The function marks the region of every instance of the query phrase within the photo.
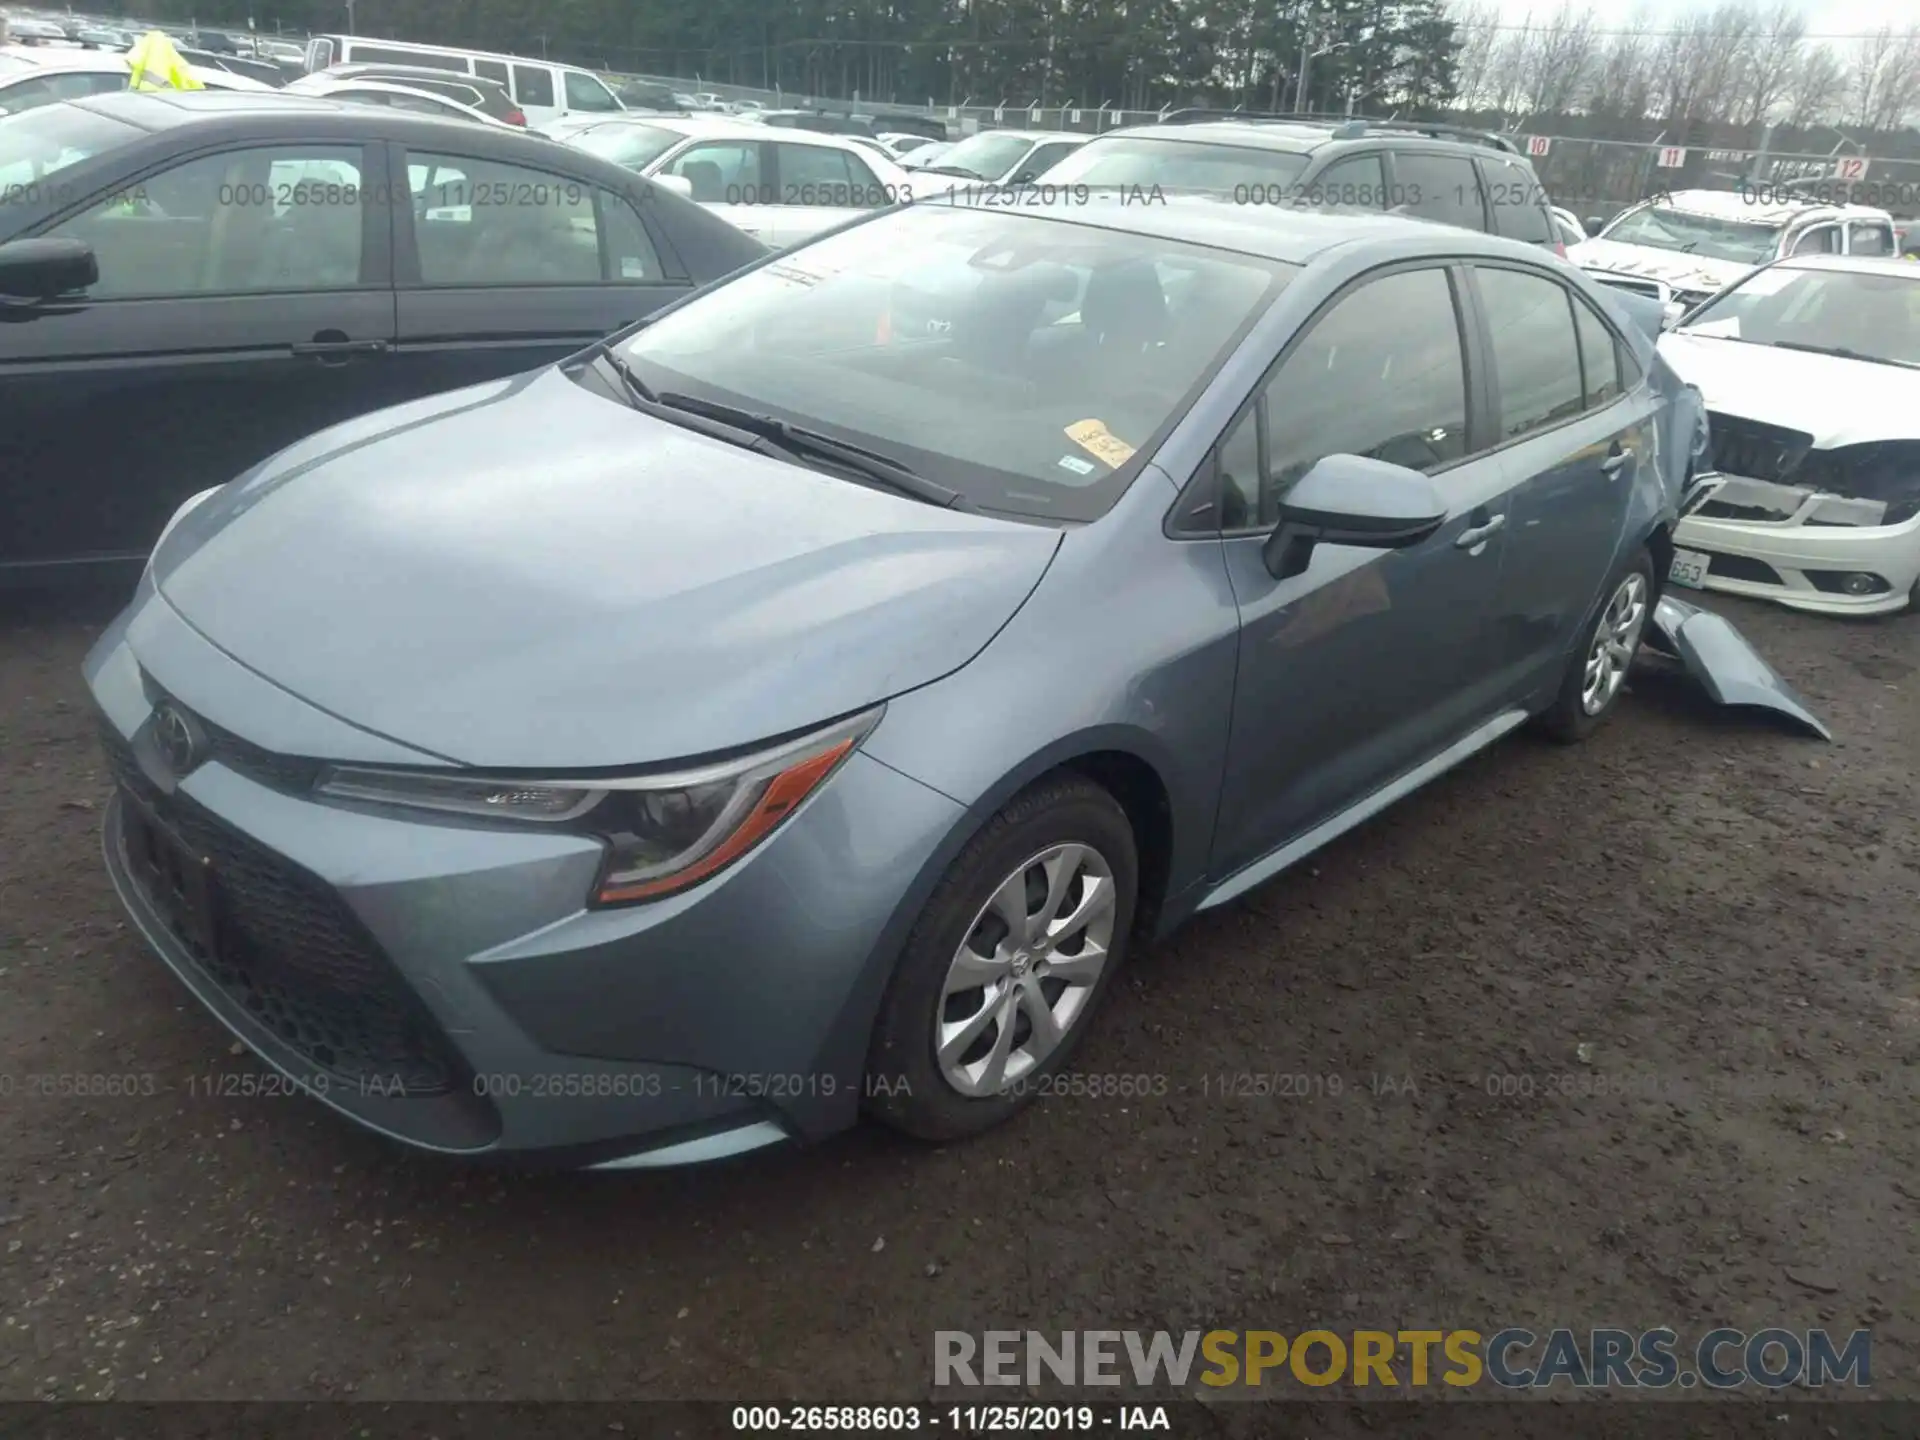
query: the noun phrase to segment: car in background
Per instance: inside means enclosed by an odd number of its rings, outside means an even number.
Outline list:
[[[1568,257],[1587,271],[1657,280],[1669,286],[1681,311],[1689,310],[1759,266],[1783,257],[1810,254],[1895,255],[1893,217],[1883,209],[1794,198],[1762,188],[1741,191],[1685,190],[1647,200],[1626,209],[1604,224],[1588,223],[1593,237],[1569,249]]]
[[[457,76],[434,68],[365,63],[338,66],[290,81],[286,88],[292,93],[325,93],[325,87],[343,82],[373,81],[395,84],[437,95],[506,125],[526,128],[528,119],[513,100],[506,86],[478,75]]]
[[[1685,393],[1580,273],[1532,247],[1377,215],[1247,212],[1197,197],[1129,207],[1042,195],[1026,204],[903,205],[775,258],[559,367],[362,419],[297,445],[177,511],[132,602],[85,663],[117,792],[104,817],[106,869],[132,923],[192,996],[300,1090],[383,1135],[424,1151],[619,1168],[707,1159],[845,1129],[865,1110],[917,1138],[953,1141],[1006,1121],[1071,1067],[1131,949],[1246,893],[1531,720],[1564,742],[1589,736],[1613,713],[1655,603],[1685,457],[1654,440]],[[941,256],[953,330],[924,336],[879,329],[893,277]],[[817,1082],[744,1096],[699,1076],[805,1074]],[[1071,287],[1086,297],[1078,313],[1043,319],[1044,295]]]
[[[1569,248],[1588,239],[1588,232],[1580,219],[1570,210],[1557,206],[1550,206],[1550,212],[1556,233],[1561,243]]]
[[[353,103],[378,106],[509,129],[520,129],[443,94],[391,81],[368,79],[317,80],[299,93]]]
[[[187,42],[195,48],[211,53],[232,56],[241,54],[241,47],[232,36],[220,31],[198,30],[190,30],[187,35]]]
[[[682,102],[687,98],[677,96],[667,87],[653,82],[629,80],[616,84],[615,93],[625,107],[632,110],[665,112],[670,113],[691,108]]]
[[[1494,133],[1443,124],[1358,117],[1344,120],[1206,110],[1175,111],[1159,123],[1111,130],[1095,138],[1043,176],[1044,183],[1208,194],[1243,207],[1337,207],[1395,213],[1508,238],[1564,253],[1544,189],[1514,141]]]
[[[876,134],[876,138],[896,160],[938,142],[927,136],[908,132],[883,131]]]
[[[1755,269],[1692,312],[1659,340],[1660,353],[1682,378],[1700,388],[1709,411],[1710,458],[1677,526],[1671,579],[1680,584],[1775,601],[1791,608],[1827,614],[1873,615],[1914,607],[1920,578],[1920,268],[1892,256],[1795,256]]]
[[[671,185],[740,229],[777,249],[789,246],[869,210],[879,209],[913,197],[912,179],[883,155],[866,150],[847,138],[803,131],[783,131],[729,117],[653,117],[644,121],[591,127],[568,135],[567,143]]]
[[[129,49],[136,43],[138,36],[130,31],[112,28],[90,26],[81,28],[78,37],[79,41],[90,48],[123,51]]]
[[[159,91],[100,94],[0,118],[0,284],[16,323],[0,326],[0,433],[10,437],[0,476],[0,576],[29,579],[137,565],[177,501],[218,474],[235,474],[301,436],[380,407],[522,372],[572,352],[764,254],[764,248],[714,216],[619,166],[501,125],[446,120],[304,95]]]
[[[917,171],[926,169],[952,149],[956,142],[946,141],[933,141],[902,156],[898,162],[906,170]]]
[[[8,17],[5,21],[5,37],[8,42],[29,46],[66,41],[68,37],[64,27],[53,22],[30,17]]]
[[[221,71],[255,81],[270,88],[280,88],[297,75],[275,62],[254,57],[201,50],[185,45],[176,47],[176,52],[202,73]]]
[[[1004,185],[1022,184],[1038,179],[1086,143],[1089,136],[1070,132],[998,130],[981,132],[958,142],[945,152],[915,167],[927,172],[956,177],[962,181]]]
[[[92,50],[0,47],[0,112],[16,113],[64,100],[125,90],[132,74],[127,56]],[[211,90],[269,91],[273,88],[240,75],[189,65],[194,77]]]
[[[488,78],[505,86],[532,128],[569,115],[619,113],[625,106],[599,76],[582,68],[523,57],[334,33],[310,36],[305,54],[305,68],[309,74],[345,64],[373,63],[425,66]]]

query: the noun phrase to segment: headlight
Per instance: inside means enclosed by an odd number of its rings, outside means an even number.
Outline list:
[[[609,849],[592,901],[599,905],[618,905],[660,898],[697,884],[743,856],[773,832],[857,747],[885,712],[883,706],[779,746],[695,769],[644,776],[582,779],[518,778],[333,766],[321,777],[316,793],[337,799],[588,830],[603,839]]]

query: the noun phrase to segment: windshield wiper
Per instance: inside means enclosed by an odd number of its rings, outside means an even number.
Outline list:
[[[936,164],[929,164],[917,167],[921,172],[948,175],[975,180],[985,180],[985,175],[960,167]]]
[[[795,458],[823,461],[855,473],[887,489],[943,508],[978,514],[978,510],[963,494],[928,479],[895,459],[778,418],[669,391],[654,398],[654,404],[710,419],[772,443]]]
[[[604,341],[595,344],[593,353],[615,373],[634,400],[648,406],[660,406],[658,398],[611,343]]]
[[[1817,345],[1803,342],[1775,340],[1766,343],[1773,347],[1840,358],[1912,369],[1920,369],[1920,363],[1867,354],[1846,347]]]

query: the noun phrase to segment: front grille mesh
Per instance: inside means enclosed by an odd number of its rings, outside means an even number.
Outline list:
[[[1812,444],[1811,434],[1717,412],[1709,412],[1709,432],[1712,450],[1711,469],[1731,475],[1773,482],[1788,482],[1804,460]]]
[[[425,1096],[448,1093],[464,1075],[463,1064],[360,922],[326,884],[230,827],[183,794],[164,795],[147,777],[128,742],[103,723],[101,740],[115,780],[135,801],[157,814],[187,845],[210,861],[217,888],[218,955],[210,955],[195,943],[162,898],[143,884],[143,893],[204,976],[249,1013],[255,1021],[323,1071],[375,1095]]]

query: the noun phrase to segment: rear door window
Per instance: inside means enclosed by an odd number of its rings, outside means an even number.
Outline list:
[[[510,85],[508,66],[504,61],[485,59],[475,59],[473,63],[473,73],[495,80],[504,86]]]
[[[1521,271],[1479,266],[1475,272],[1492,346],[1494,372],[1500,399],[1499,435],[1502,441],[1516,439],[1580,414],[1586,406],[1580,347],[1575,331],[1570,292],[1550,278]]]
[[[1545,196],[1533,171],[1515,160],[1490,159],[1480,162],[1496,233],[1505,237],[1536,244],[1552,244],[1555,238]]]
[[[1395,150],[1392,154],[1393,170],[1393,209],[1417,217],[1483,231],[1487,228],[1477,169],[1466,156],[1413,150]]]
[[[522,106],[551,107],[555,106],[555,92],[552,73],[546,66],[517,64],[512,67],[514,96]]]
[[[1303,195],[1308,204],[1373,209],[1385,208],[1386,185],[1381,157],[1377,151],[1343,157],[1335,162],[1303,185]]]

